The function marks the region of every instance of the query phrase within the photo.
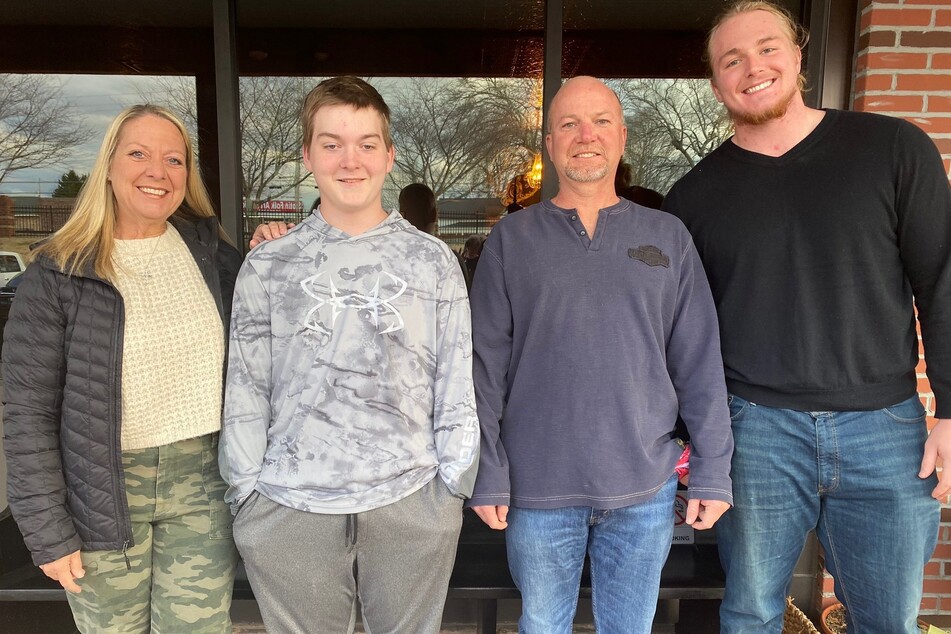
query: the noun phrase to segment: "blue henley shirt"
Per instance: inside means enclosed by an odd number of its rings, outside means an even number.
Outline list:
[[[705,274],[686,227],[676,217],[623,200],[600,211],[593,239],[588,236],[577,213],[546,201],[501,219],[486,240],[471,292],[476,398],[482,434],[480,466],[471,505],[509,505],[528,508],[588,506],[600,509],[620,508],[648,499],[670,478],[681,450],[673,435],[678,412],[686,423],[692,442],[690,497],[732,502],[730,463],[733,447],[715,308]]]

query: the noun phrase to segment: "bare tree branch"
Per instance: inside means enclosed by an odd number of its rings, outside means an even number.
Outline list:
[[[62,158],[68,150],[90,139],[93,134],[85,125],[72,105],[62,97],[62,87],[51,79],[38,75],[4,75],[0,76],[0,182],[17,170],[42,167],[54,163]]]
[[[437,197],[499,196],[512,176],[528,168],[540,145],[536,99],[538,81],[519,79],[451,79],[407,78],[391,104],[391,124],[396,150],[396,168],[390,177],[393,182],[421,182],[430,187]]]
[[[289,77],[241,77],[239,90],[241,140],[242,194],[247,204],[278,198],[294,190],[307,179],[308,173],[300,169],[302,153],[302,139],[298,119],[304,84],[302,79]],[[163,104],[181,114],[193,136],[197,127],[194,81],[185,77],[158,79],[158,90],[154,93],[143,93],[142,98]]]
[[[666,193],[675,182],[705,156],[711,152],[732,134],[732,126],[725,111],[712,94],[706,79],[620,79],[609,82],[619,95],[627,113],[628,143],[625,159],[631,166],[635,184]]]

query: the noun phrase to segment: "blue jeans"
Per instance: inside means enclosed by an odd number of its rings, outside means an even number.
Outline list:
[[[555,509],[510,508],[506,533],[507,552],[510,569],[522,596],[522,615],[519,621],[519,632],[525,634],[570,634],[576,609],[585,554],[589,552],[591,563],[592,605],[596,630],[603,633],[646,634],[650,632],[657,601],[661,572],[669,552],[673,528],[673,509],[677,478],[672,476],[648,501],[615,510],[599,510],[588,507],[570,507]]]
[[[826,554],[826,564],[835,581],[835,594],[849,611],[850,633],[915,634],[922,589],[923,569],[935,548],[938,531],[939,503],[929,496],[937,478],[919,479],[917,475],[927,435],[922,405],[917,397],[878,411],[804,412],[756,405],[731,394],[730,407],[735,445],[732,468],[735,505],[717,524],[720,555],[726,575],[726,589],[720,612],[722,633],[780,633],[792,573],[809,531],[815,529]]]

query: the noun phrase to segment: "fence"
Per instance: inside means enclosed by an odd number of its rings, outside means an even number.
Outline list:
[[[478,206],[473,209],[439,209],[437,235],[455,251],[461,251],[466,239],[471,235],[485,236],[499,218],[499,212],[494,213]],[[243,223],[243,236],[242,245],[247,245],[256,227],[261,224],[274,221],[281,221],[298,224],[312,212],[306,211],[266,211],[254,210],[244,212]]]
[[[295,224],[299,223],[311,213],[306,210],[300,209],[298,210],[275,211],[259,210],[245,210],[243,214],[243,236],[240,244],[246,246],[258,225],[276,221],[281,221]]]
[[[28,237],[45,237],[61,228],[72,212],[73,199],[42,199],[38,204],[25,204],[18,202],[14,207],[14,235]],[[499,215],[484,209],[440,209],[438,225],[438,235],[454,249],[459,250],[469,235],[485,236],[498,219]],[[253,210],[243,213],[241,244],[246,245],[257,226],[264,223],[279,221],[298,224],[311,213],[305,210],[266,211]]]
[[[48,201],[44,200],[37,204],[28,205],[18,204],[14,205],[14,235],[28,237],[44,237],[60,229],[71,214],[73,199],[51,199]]]
[[[45,237],[61,228],[71,214],[74,200],[70,199],[40,199],[39,202],[24,203],[16,200],[13,211],[14,219],[14,235],[28,237]],[[262,211],[254,210],[245,212],[243,219],[244,245],[249,240],[254,230],[259,224],[275,221],[298,223],[310,213],[304,210],[274,211]]]
[[[456,198],[452,199],[441,199],[438,203],[439,212],[438,219],[438,236],[456,251],[460,252],[468,236],[475,235],[485,237],[500,218],[505,213],[505,209],[498,198]]]
[[[438,218],[438,236],[452,248],[457,251],[461,250],[467,238],[471,235],[486,236],[491,228],[498,221],[498,216],[486,216],[484,212],[480,214],[474,214],[469,211],[450,211],[441,209]]]

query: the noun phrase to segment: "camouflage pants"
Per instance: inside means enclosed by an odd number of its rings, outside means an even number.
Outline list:
[[[122,452],[122,459],[134,544],[126,551],[82,551],[81,556],[86,575],[77,581],[83,590],[80,594],[66,593],[80,632],[183,634],[231,632],[230,607],[237,553],[232,539],[230,511],[223,500],[225,486],[218,471],[217,433],[154,448]]]

